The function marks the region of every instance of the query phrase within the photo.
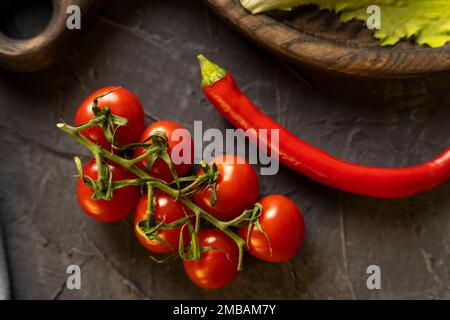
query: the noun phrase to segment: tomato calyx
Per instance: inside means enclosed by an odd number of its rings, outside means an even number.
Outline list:
[[[98,124],[102,130],[105,137],[107,141],[111,144],[113,148],[120,148],[120,145],[115,141],[114,137],[116,132],[119,127],[128,125],[128,119],[112,114],[110,108],[106,105],[103,109],[98,106],[99,99],[104,97],[121,88],[122,87],[116,87],[116,88],[95,97],[93,101],[92,110],[94,114],[94,118],[98,119],[103,118],[103,121],[100,121]]]
[[[75,157],[74,160],[78,173],[79,177],[87,186],[93,190],[92,197],[93,200],[111,200],[113,196],[113,177],[112,170],[106,162],[101,159],[96,157],[98,176],[96,180],[92,179],[90,176],[84,175],[83,170],[81,159],[79,157]]]
[[[251,231],[254,225],[260,233],[261,232],[267,240],[270,254],[272,257],[272,250],[271,241],[269,237],[262,227],[259,221],[262,213],[263,208],[260,202],[256,202],[253,208],[245,210],[241,215],[234,219],[225,223],[228,226],[235,227],[239,228],[247,225],[247,231],[246,244],[248,247],[250,236]]]
[[[148,204],[144,219],[140,221],[136,224],[136,231],[142,238],[150,240],[155,240],[161,243],[174,250],[173,246],[157,234],[161,230],[168,230],[175,229],[181,226],[183,226],[181,229],[180,239],[182,236],[183,228],[186,223],[188,223],[191,216],[187,215],[180,219],[170,223],[165,223],[165,218],[161,221],[157,222],[154,215],[156,200],[154,189],[150,181],[147,184],[147,197]]]
[[[201,246],[199,241],[198,232],[195,232],[195,230],[191,223],[188,220],[188,223],[184,225],[180,233],[180,239],[179,243],[178,254],[182,260],[192,260],[198,262],[204,253],[210,250],[223,250],[213,246]],[[183,239],[183,229],[187,226],[190,233],[191,238],[190,245],[185,246]]]
[[[158,159],[162,159],[167,165],[173,177],[173,181],[177,186],[178,189],[180,189],[180,181],[178,178],[178,174],[174,166],[169,154],[168,149],[168,139],[165,133],[161,131],[156,131],[156,132],[140,143],[136,143],[130,144],[121,148],[120,147],[120,151],[128,151],[132,150],[136,148],[142,148],[147,150],[144,153],[137,157],[132,160],[134,164],[141,162],[143,160],[148,158],[145,168],[145,173],[150,173],[153,166]]]
[[[262,233],[266,239],[268,243],[269,253],[271,257],[273,254],[273,252],[270,238],[267,234],[263,229],[259,221],[259,219],[262,213],[263,208],[260,202],[256,203],[254,208],[248,221],[246,241],[247,247],[248,247],[250,239],[250,235],[254,225],[256,227],[258,231]]]
[[[180,179],[180,181],[193,181],[188,187],[184,189],[183,195],[187,197],[192,196],[205,189],[209,187],[211,191],[210,194],[212,206],[217,202],[216,189],[217,181],[220,175],[217,165],[214,163],[209,166],[203,159],[200,164],[203,174],[197,176],[193,176]]]

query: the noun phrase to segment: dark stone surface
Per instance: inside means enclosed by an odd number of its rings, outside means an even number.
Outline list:
[[[78,154],[88,157],[88,153],[70,139],[57,131],[55,124],[61,118],[72,122],[76,106],[92,91],[106,85],[121,85],[134,91],[144,104],[148,123],[153,119],[174,119],[191,129],[195,120],[203,120],[205,127],[225,128],[230,127],[205,100],[199,87],[200,75],[195,56],[202,52],[232,71],[245,92],[264,110],[298,135],[338,157],[366,165],[399,166],[416,164],[429,159],[450,145],[450,73],[420,79],[396,80],[344,79],[293,68],[249,43],[211,13],[197,1],[129,1],[111,2],[100,9],[77,45],[70,49],[57,65],[48,70],[33,74],[14,74],[0,71],[0,177],[0,211],[10,265],[13,297],[27,299],[208,298],[325,298],[450,298],[450,184],[412,199],[388,201],[371,199],[343,193],[317,184],[284,168],[277,175],[260,177],[262,194],[281,193],[291,196],[304,213],[308,230],[306,242],[294,260],[284,264],[268,264],[246,257],[244,272],[229,288],[213,292],[198,289],[186,278],[180,263],[161,265],[151,262],[126,223],[107,225],[97,223],[82,214],[76,203],[73,155]],[[82,271],[82,290],[69,291],[65,287],[68,264],[80,264]],[[366,267],[371,264],[380,265],[382,272],[382,290],[369,291],[366,287]]]

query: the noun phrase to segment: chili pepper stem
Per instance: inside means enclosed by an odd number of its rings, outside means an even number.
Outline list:
[[[214,63],[209,60],[204,56],[202,55],[198,55],[197,57],[199,61],[202,77],[202,88],[209,86],[213,84],[226,76],[226,71]]]
[[[152,187],[156,188],[175,198],[179,198],[179,190],[174,189],[163,182],[153,178],[144,171],[135,166],[135,159],[129,160],[121,157],[111,152],[104,149],[86,138],[80,134],[80,127],[84,129],[96,125],[101,122],[98,118],[94,118],[87,123],[80,126],[74,127],[64,123],[58,123],[57,127],[62,131],[70,136],[90,151],[96,159],[104,158],[114,162],[132,172],[144,181],[151,182]],[[180,198],[180,201],[193,211],[197,219],[202,218],[210,223],[230,237],[235,242],[239,250],[238,272],[242,270],[242,264],[244,248],[246,246],[246,242],[229,228],[240,222],[239,218],[242,220],[245,216],[244,214],[233,220],[233,223],[220,221],[196,205],[190,200],[186,198]],[[135,185],[136,180],[130,180],[130,185]]]

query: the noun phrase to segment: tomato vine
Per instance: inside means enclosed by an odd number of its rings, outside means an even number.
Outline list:
[[[139,222],[136,226],[136,231],[142,236],[159,240],[156,234],[159,230],[176,228],[182,226],[178,254],[181,258],[198,261],[204,251],[212,248],[203,248],[199,245],[198,238],[202,220],[216,227],[234,241],[239,251],[237,270],[242,270],[243,252],[247,242],[231,229],[247,224],[254,225],[260,230],[258,219],[262,208],[258,202],[254,207],[244,211],[237,217],[229,221],[221,221],[194,203],[190,198],[199,192],[209,187],[212,205],[216,201],[215,188],[219,173],[215,164],[209,165],[205,162],[201,161],[202,174],[196,176],[178,177],[168,152],[167,138],[163,132],[158,132],[154,134],[144,142],[120,146],[114,142],[114,133],[118,127],[127,125],[127,119],[112,115],[108,107],[102,109],[96,108],[96,100],[94,100],[94,117],[89,121],[77,126],[72,126],[63,122],[58,123],[57,127],[89,150],[93,155],[98,168],[98,176],[96,180],[83,176],[81,159],[76,156],[74,160],[81,180],[94,191],[93,198],[98,199],[111,200],[114,190],[130,186],[143,186],[147,189],[148,203],[146,219]],[[176,199],[182,203],[193,212],[194,224],[192,225],[188,216],[170,223],[156,222],[154,218],[155,189],[158,189]],[[110,151],[91,141],[81,134],[82,131],[95,126],[101,126],[106,138],[114,150]],[[167,163],[174,178],[170,183],[153,177],[147,172],[158,158]],[[112,174],[106,161],[111,161],[117,164],[136,175],[135,179],[112,181]],[[146,149],[145,152],[134,158],[126,157],[121,155],[137,147]],[[188,228],[191,238],[189,248],[184,248],[182,233],[184,228]],[[148,158],[149,160],[145,171],[138,167],[138,163]],[[173,253],[167,257],[173,259]]]

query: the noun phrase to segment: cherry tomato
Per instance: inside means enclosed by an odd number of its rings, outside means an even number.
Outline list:
[[[136,210],[134,222],[135,226],[135,232],[142,245],[152,252],[164,254],[172,252],[177,249],[178,249],[182,225],[174,229],[158,230],[157,235],[168,243],[170,247],[163,243],[157,240],[150,240],[144,237],[136,231],[136,227],[139,222],[146,219],[146,212],[148,205],[148,198],[145,194],[139,201]],[[192,211],[180,202],[160,190],[156,190],[155,195],[156,203],[154,211],[154,215],[156,223],[163,221],[167,224],[181,219],[189,215],[193,215]],[[185,244],[189,243],[190,237],[186,226],[183,231],[183,239]]]
[[[211,289],[224,287],[230,283],[236,278],[238,273],[237,269],[239,256],[239,251],[237,246],[234,241],[225,234],[217,229],[203,229],[198,233],[200,247],[214,247],[215,249],[208,250],[202,253],[200,260],[197,262],[193,260],[184,260],[184,269],[189,278],[197,285],[203,288]]]
[[[140,193],[138,186],[129,186],[118,189],[113,192],[113,198],[109,201],[101,199],[97,200],[92,200],[93,191],[80,179],[78,180],[77,193],[78,201],[80,206],[86,214],[101,222],[115,222],[124,218],[134,210],[139,199]],[[112,172],[112,180],[117,181],[135,178],[134,174],[113,163],[108,163],[109,166]],[[97,165],[94,159],[92,159],[83,166],[83,174],[94,180],[98,178],[98,170]]]
[[[270,240],[270,244],[272,251],[272,256],[270,250],[269,243],[265,235],[258,230],[254,225],[251,230],[247,250],[250,254],[262,260],[270,262],[284,262],[292,258],[303,243],[305,234],[305,226],[303,217],[299,209],[291,199],[281,195],[268,195],[260,201],[263,208],[259,221],[262,229]],[[247,240],[247,225],[239,229],[239,234],[243,239]]]
[[[141,104],[137,97],[127,89],[119,88],[104,96],[98,100],[98,107],[102,109],[107,105],[110,109],[112,114],[128,119],[127,125],[118,128],[115,134],[115,141],[121,145],[125,145],[137,142],[144,127],[144,112]],[[94,99],[99,96],[117,88],[111,86],[97,90],[84,100],[78,108],[75,117],[75,125],[79,125],[89,121],[94,115],[92,108]],[[104,136],[103,132],[99,126],[94,126],[80,132],[88,139],[106,149],[110,149],[110,145]]]
[[[160,131],[165,133],[168,139],[168,153],[174,163],[174,167],[179,177],[184,176],[193,162],[194,156],[194,145],[190,133],[178,123],[169,121],[156,121],[147,127],[141,135],[140,142],[143,142],[156,132]],[[160,158],[155,161],[151,169],[150,175],[156,178],[169,182],[173,180],[173,176],[167,164]],[[134,155],[136,157],[145,153],[146,149],[144,148],[136,148]],[[143,170],[145,170],[148,160],[147,158],[136,165]],[[179,130],[179,136],[173,134],[175,130]],[[180,149],[176,150],[172,156],[172,153],[175,147]],[[145,142],[151,144],[151,139]],[[187,161],[182,161],[186,155]],[[180,159],[175,159],[175,157],[180,157]],[[184,153],[188,151],[188,155]]]
[[[194,202],[200,207],[211,214],[218,219],[224,221],[229,221],[241,214],[246,209],[251,208],[258,199],[259,191],[259,187],[258,178],[253,168],[247,162],[235,155],[226,155],[218,157],[212,161],[216,163],[220,174],[216,186],[216,194],[217,200],[214,207],[211,205],[210,192],[210,187],[194,195]],[[198,175],[202,174],[201,170]]]

